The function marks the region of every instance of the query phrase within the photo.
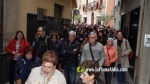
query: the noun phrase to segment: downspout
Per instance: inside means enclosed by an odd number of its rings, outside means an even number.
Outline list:
[[[137,77],[134,79],[137,79],[137,84],[139,84],[139,80],[140,74],[139,75],[140,71],[140,67],[139,69],[140,65],[140,55],[141,57],[140,53],[141,54],[140,50],[142,45],[141,46],[142,40],[139,41],[138,55],[137,68],[137,72],[135,77]],[[144,7],[143,5],[142,17],[141,22],[142,20],[141,28],[140,37],[138,38],[142,38],[143,31],[144,27],[143,28],[144,21],[145,7],[145,0],[144,1],[144,5],[143,3]]]

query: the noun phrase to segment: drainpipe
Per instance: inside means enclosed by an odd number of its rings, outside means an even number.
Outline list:
[[[138,54],[137,67],[137,72],[135,77],[137,77],[134,79],[137,79],[137,83],[139,84],[140,70],[140,59],[141,55],[139,54],[141,54],[140,50],[142,45],[141,46],[142,40],[139,40],[139,43]],[[141,31],[139,36],[141,36],[138,38],[142,38],[142,34],[143,34],[142,30],[144,29],[143,24],[144,26],[144,20],[145,16],[144,18],[145,13],[144,15],[145,11],[145,0],[144,1],[142,15],[142,17],[141,22],[142,20],[141,27]]]

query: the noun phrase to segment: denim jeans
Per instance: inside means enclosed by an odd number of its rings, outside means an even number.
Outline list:
[[[125,72],[117,72],[117,74],[118,84],[124,84],[125,82]],[[121,64],[118,64],[118,69],[122,68],[121,67]]]
[[[64,65],[64,73],[67,83],[68,84],[75,84],[76,76],[76,67],[70,67],[66,65]]]

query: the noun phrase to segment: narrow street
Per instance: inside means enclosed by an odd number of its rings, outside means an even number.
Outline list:
[[[62,84],[59,82],[62,77],[63,84],[74,84],[76,79],[80,78],[80,74],[75,75],[77,66],[85,62],[84,67],[85,71],[81,73],[86,73],[85,79],[89,79],[92,76],[96,76],[100,73],[90,72],[86,71],[88,67],[89,68],[96,68],[102,66],[109,68],[116,64],[117,68],[125,68],[129,71],[125,73],[123,72],[111,78],[111,73],[107,73],[106,79],[104,77],[104,72],[101,73],[99,77],[101,84],[105,84],[105,80],[109,83],[110,79],[112,84],[124,83],[127,84],[150,84],[150,65],[149,67],[150,56],[150,0],[0,0],[0,67],[0,84],[11,84],[15,83],[19,81],[21,84],[26,82],[30,75],[32,70],[38,67],[44,67],[43,63],[48,61],[54,69],[40,69],[39,72],[44,74],[35,74],[39,76],[32,76],[34,77],[39,77],[40,80],[34,80],[33,84],[38,84],[35,81],[39,84],[44,81],[46,76],[48,77],[46,82],[52,84]],[[49,79],[48,75],[52,73],[52,70],[56,70],[61,76],[49,82],[50,77]],[[54,52],[55,59],[50,58],[51,53],[48,54],[49,58],[44,58],[47,59],[43,62],[44,53],[48,51]],[[82,83],[87,84],[90,80],[90,84],[94,83],[94,82],[97,77],[91,79],[83,82],[84,78],[82,78]],[[60,73],[65,70],[65,73],[62,74]],[[82,60],[82,63],[78,63]],[[44,77],[44,80],[40,78]],[[86,61],[88,61],[86,65]]]

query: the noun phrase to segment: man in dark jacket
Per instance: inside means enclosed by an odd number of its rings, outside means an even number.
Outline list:
[[[76,33],[77,32],[71,31],[69,33],[69,41],[67,41],[63,44],[62,48],[61,53],[63,57],[63,60],[64,64],[63,62],[64,66],[64,74],[67,81],[67,84],[75,84],[76,74],[76,70],[78,63],[78,53],[80,46],[79,42],[75,41]]]
[[[45,31],[46,33],[46,29],[43,27],[39,27],[37,33],[38,33],[38,37],[35,42],[35,52],[34,50],[36,57],[37,55],[40,59],[41,58],[44,52],[48,50],[54,50],[53,42],[52,41],[48,35],[47,37]]]
[[[68,40],[69,30],[70,29],[68,29],[66,24],[63,25],[63,30],[64,40],[67,41]]]

